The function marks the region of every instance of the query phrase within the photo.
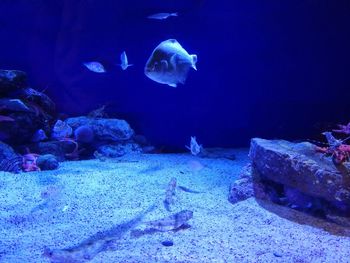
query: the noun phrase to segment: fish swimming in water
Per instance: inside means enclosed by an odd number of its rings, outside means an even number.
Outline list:
[[[154,81],[162,84],[166,84],[172,87],[177,87],[178,83],[184,84],[187,78],[188,73],[191,67],[196,70],[197,55],[191,55],[181,46],[177,40],[173,39],[169,39],[160,43],[153,51],[145,66],[144,72],[147,77]]]
[[[190,146],[185,145],[186,148],[191,151],[191,154],[195,156],[202,152],[203,147],[197,143],[196,137],[194,136],[192,137],[191,135]]]
[[[114,243],[122,238],[126,232],[130,230],[140,223],[144,216],[148,213],[154,210],[155,206],[153,204],[145,211],[141,213],[131,220],[121,224],[115,226],[105,231],[99,232],[89,237],[79,244],[75,246],[67,248],[61,249],[50,249],[46,247],[44,249],[43,255],[49,259],[53,263],[81,263],[86,262],[94,258],[100,252],[108,250],[113,247]]]
[[[120,56],[121,63],[120,65],[123,70],[125,70],[129,67],[134,65],[132,64],[128,64],[128,59],[125,51],[123,51]]]
[[[177,230],[190,227],[187,223],[193,216],[193,211],[189,210],[183,210],[179,212],[174,214],[173,214],[168,217],[157,220],[146,222],[143,224],[144,228],[142,229],[138,229],[132,230],[130,234],[131,234],[132,237],[139,237],[146,234],[152,234],[158,232],[176,231]]]
[[[106,71],[104,66],[99,62],[92,61],[94,62],[87,62],[83,63],[84,66],[91,71],[97,73],[105,73]]]
[[[159,13],[153,14],[147,17],[147,18],[152,19],[160,20],[164,20],[172,16],[174,17],[178,16],[178,13],[176,12],[174,13]]]
[[[166,191],[165,198],[163,202],[164,205],[167,211],[171,211],[171,205],[173,205],[175,201],[174,199],[176,186],[177,182],[176,178],[174,177],[173,177],[168,184]]]
[[[201,193],[205,193],[200,191],[199,191],[187,188],[188,187],[182,186],[177,186],[179,189],[185,192],[198,194]]]

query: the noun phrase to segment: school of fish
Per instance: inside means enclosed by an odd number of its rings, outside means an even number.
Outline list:
[[[191,68],[196,70],[197,55],[194,54],[190,55],[180,44],[176,39],[167,39],[169,40],[162,41],[152,52],[144,67],[144,73],[147,77],[155,82],[168,85],[172,87],[177,87],[178,84],[185,84],[189,72]],[[82,63],[89,71],[97,73],[107,73],[106,66],[102,63],[98,61],[90,61]],[[165,20],[171,17],[178,17],[178,12],[170,13],[164,12],[162,13],[157,13],[147,16],[148,19],[159,20]],[[127,55],[124,50],[120,55],[120,63],[115,65],[119,65],[123,71],[134,65],[133,64],[129,64]]]

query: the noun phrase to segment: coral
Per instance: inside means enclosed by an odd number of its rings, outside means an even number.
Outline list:
[[[90,143],[93,141],[94,137],[94,133],[92,127],[88,125],[81,125],[83,126],[79,126],[74,132],[74,136],[76,141],[79,142],[86,143]]]
[[[63,138],[59,141],[66,142],[68,142],[73,144],[74,146],[73,152],[65,154],[66,157],[71,160],[78,160],[80,157],[80,153],[85,149],[79,149],[79,145],[77,141],[71,138],[66,137],[68,138]]]
[[[350,159],[350,145],[344,144],[344,143],[349,137],[343,140],[336,139],[332,134],[331,132],[324,132],[323,135],[325,135],[329,146],[327,147],[320,147],[316,146],[316,151],[319,152],[323,153],[327,156],[331,156],[334,163],[334,164],[339,165],[349,161]]]
[[[70,125],[68,125],[65,121],[57,120],[52,130],[51,138],[58,140],[64,139],[67,138],[72,135],[73,131]]]
[[[40,154],[30,153],[28,149],[27,150],[28,153],[22,156],[22,167],[23,171],[27,172],[34,171],[40,171],[40,169],[37,164],[37,160]]]
[[[350,121],[347,125],[343,125],[339,124],[338,127],[338,129],[334,129],[331,131],[338,133],[347,134],[345,135],[350,135]]]
[[[40,155],[37,160],[37,164],[39,168],[40,167],[41,170],[53,170],[58,168],[59,164],[58,160],[57,160],[56,156],[55,156],[51,154],[46,154],[44,155]]]
[[[3,159],[0,163],[0,171],[4,171],[14,173],[19,173],[21,170],[22,161],[22,157],[18,156],[13,156],[15,157],[7,158]]]

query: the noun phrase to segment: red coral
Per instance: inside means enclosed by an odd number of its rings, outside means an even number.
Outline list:
[[[334,163],[338,165],[348,161],[350,160],[350,145],[342,144],[336,147],[316,147],[316,151],[321,152],[329,156],[332,156],[332,159]]]
[[[27,172],[34,171],[40,171],[40,169],[37,165],[37,159],[39,156],[39,154],[32,153],[31,154],[27,148],[27,151],[28,153],[22,156],[22,167],[23,171]]]
[[[350,135],[350,122],[346,125],[344,125],[338,124],[338,128],[340,129],[333,129],[333,132],[347,134],[345,135]]]

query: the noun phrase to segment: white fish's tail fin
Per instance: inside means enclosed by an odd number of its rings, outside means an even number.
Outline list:
[[[192,68],[195,70],[197,70],[196,66],[197,60],[197,55],[193,54],[192,56],[191,54],[192,62]]]
[[[170,17],[171,16],[177,17],[178,16],[178,12],[173,12],[175,13],[170,13]]]

